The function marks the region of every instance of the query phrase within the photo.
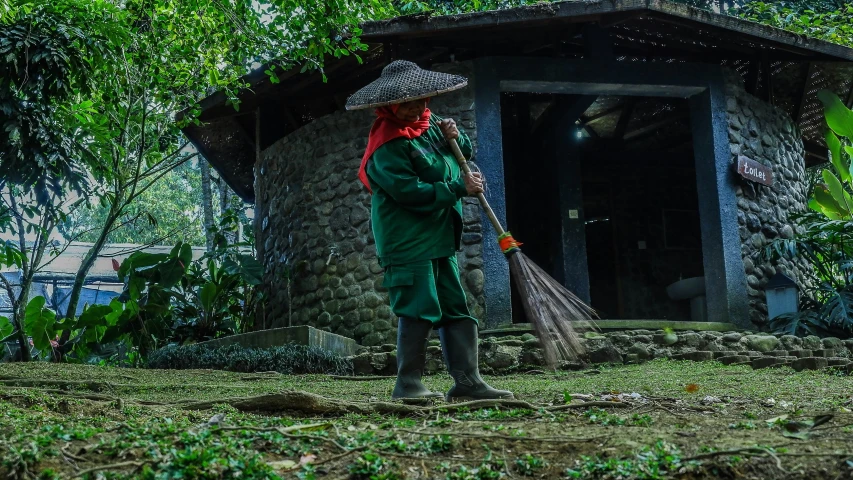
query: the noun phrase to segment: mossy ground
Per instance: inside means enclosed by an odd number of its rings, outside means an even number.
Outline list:
[[[407,417],[348,415],[322,418],[278,412],[274,415],[246,414],[226,405],[205,411],[183,410],[179,402],[253,396],[287,389],[302,390],[337,399],[364,402],[388,399],[394,380],[357,381],[333,380],[319,375],[291,376],[204,371],[136,370],[74,365],[30,364],[0,364],[0,458],[0,478],[71,478],[90,469],[81,478],[411,478],[469,479],[516,478],[850,478],[853,472],[853,414],[848,411],[853,393],[853,378],[821,372],[796,373],[786,368],[759,370],[708,363],[658,361],[589,371],[488,378],[496,386],[513,390],[519,398],[538,405],[565,403],[564,393],[599,395],[614,392],[642,394],[646,401],[631,408],[609,409],[584,408],[552,413],[526,410],[492,409]],[[809,432],[806,440],[784,436],[783,422],[806,421],[823,414],[833,414],[833,419]],[[452,380],[445,375],[430,377],[425,382],[436,391],[448,388]],[[709,407],[701,401],[706,396],[718,397],[724,403]],[[287,431],[283,428],[305,424],[320,424],[312,429]],[[728,455],[705,455],[715,451],[745,449]],[[217,413],[225,414],[220,424],[207,425]],[[783,416],[788,419],[769,424],[766,420]],[[30,387],[20,387],[22,379],[30,381]]]

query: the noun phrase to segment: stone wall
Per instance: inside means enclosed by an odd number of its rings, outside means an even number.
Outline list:
[[[356,339],[362,345],[378,345],[395,341],[397,321],[389,308],[370,224],[370,196],[356,177],[374,115],[371,110],[352,112],[341,111],[315,120],[279,141],[263,152],[260,164],[256,166],[256,233],[258,252],[265,269],[263,292],[266,296],[266,307],[256,322],[261,328],[307,325]],[[480,214],[474,201],[466,199],[464,207],[464,250],[457,255],[473,315],[482,317],[484,309]],[[472,87],[435,98],[429,107],[439,115],[456,119],[476,143]],[[470,76],[472,69],[469,63],[455,63],[431,68]]]
[[[763,248],[775,239],[782,238],[789,239],[794,237],[796,226],[789,220],[790,214],[806,210],[808,194],[806,190],[804,151],[800,130],[785,112],[747,93],[738,75],[730,73],[727,80],[726,89],[730,144],[732,163],[736,164],[739,155],[743,155],[772,168],[775,185],[768,187],[743,181],[737,189],[739,227],[748,288],[751,322],[760,327],[766,326],[768,320],[764,287],[769,279],[778,272],[782,272],[801,284],[805,278],[806,265],[784,260],[772,264],[759,261],[758,255]]]

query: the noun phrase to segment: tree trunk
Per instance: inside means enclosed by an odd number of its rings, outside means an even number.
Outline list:
[[[88,274],[95,262],[99,254],[106,242],[108,229],[105,226],[105,229],[87,253],[82,262],[80,267],[76,273],[69,300],[68,307],[65,314],[65,318],[70,319],[76,315],[77,308],[85,281]]]
[[[213,214],[213,204],[211,183],[210,170],[209,164],[205,158],[200,158],[199,163],[201,170],[201,176],[202,192],[204,227],[206,243],[206,250],[210,253],[213,249],[213,236],[211,232],[214,223]]]
[[[11,321],[13,326],[17,331],[14,336],[15,340],[18,342],[21,353],[21,360],[26,362],[31,360],[30,352],[26,334],[25,335],[23,321],[25,313],[25,309],[20,309],[20,303],[19,298],[14,291],[12,283],[0,272],[0,277],[3,277],[3,285],[5,286],[7,294],[12,304],[12,316]]]
[[[28,305],[30,292],[34,279],[36,269],[41,262],[48,242],[39,236],[33,246],[32,255],[32,262],[29,268],[25,268],[21,276],[20,285],[20,290],[17,300],[13,300],[15,309],[14,314],[19,330],[18,341],[21,349],[22,361],[31,361],[29,345],[25,331],[26,325],[26,309]],[[46,239],[52,229],[52,227],[45,235]],[[25,244],[22,243],[22,247],[26,248]],[[25,264],[27,260],[25,257]]]
[[[108,239],[110,233],[118,218],[118,215],[115,210],[115,204],[113,204],[98,238],[85,256],[75,276],[74,283],[69,298],[69,303],[64,318],[71,319],[75,317],[77,308],[82,292],[86,277],[93,266],[97,258]],[[62,334],[59,341],[60,348],[55,353],[53,357],[54,361],[61,361],[64,353],[67,353],[67,343],[70,339],[71,331],[66,329]]]
[[[220,216],[223,217],[228,209],[234,209],[235,207],[234,202],[232,197],[234,196],[230,188],[220,175],[218,182],[220,206]],[[236,241],[237,234],[234,232],[225,231],[224,235],[229,245],[233,245]]]
[[[238,226],[236,242],[239,243],[243,241],[244,237],[244,225],[248,222],[248,218],[244,207],[242,204],[242,199],[241,199],[235,195],[234,197],[236,206],[238,209],[238,217],[239,221]]]
[[[16,300],[13,289],[10,288],[8,293],[13,304],[13,319],[18,329],[18,336],[17,334],[22,361],[31,361],[31,355],[25,331],[25,312],[29,291],[29,286],[25,286],[25,279],[29,274],[29,270],[25,234],[25,229],[23,224],[22,213],[18,209],[15,193],[9,188],[10,208],[15,216],[18,229],[18,233],[19,249],[22,254],[23,258],[21,269],[20,286],[21,290]]]

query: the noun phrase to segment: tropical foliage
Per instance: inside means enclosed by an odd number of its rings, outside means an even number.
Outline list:
[[[846,336],[853,334],[853,176],[851,172],[853,153],[853,114],[836,95],[828,91],[822,91],[817,95],[823,104],[828,129],[825,136],[830,154],[830,168],[822,169],[820,182],[814,187],[809,203],[812,212],[799,216],[798,223],[806,230],[794,240],[780,240],[771,244],[765,253],[767,258],[777,258],[782,257],[805,260],[812,268],[800,313],[780,316],[773,320],[770,328],[783,333]]]
[[[732,12],[744,18],[813,38],[817,38],[844,45],[853,46],[853,3],[833,0],[801,1],[763,2],[756,2],[748,3]]]
[[[205,245],[205,233],[202,220],[203,203],[201,188],[201,170],[192,162],[186,162],[166,174],[127,206],[118,221],[118,227],[111,231],[107,239],[107,243],[118,243],[148,245],[162,245],[173,244],[179,241],[193,245]],[[97,202],[91,206],[78,209],[70,215],[67,222],[59,226],[59,231],[65,238],[77,241],[94,243],[98,238],[101,228],[105,223],[110,212],[109,204]]]
[[[66,333],[72,360],[83,361],[101,344],[119,343],[136,359],[143,359],[154,349],[170,344],[192,343],[246,331],[254,321],[254,306],[259,299],[254,287],[261,283],[262,267],[255,259],[249,246],[245,244],[228,245],[225,238],[227,233],[236,228],[237,214],[229,213],[215,232],[215,249],[194,261],[191,246],[180,242],[169,254],[134,253],[118,267],[118,274],[125,284],[123,293],[109,304],[88,306],[78,318],[58,319],[56,313],[46,307],[45,297],[37,296],[27,304],[23,323],[26,335],[32,339],[33,347],[43,355],[50,355],[58,346],[59,335]],[[9,327],[0,327],[0,339],[13,334]]]
[[[69,334],[84,281],[103,246],[130,225],[158,224],[162,220],[138,202],[156,191],[159,182],[197,155],[180,135],[180,126],[197,121],[199,99],[220,90],[234,107],[239,109],[238,92],[249,85],[244,75],[261,64],[272,78],[286,68],[322,69],[324,58],[356,54],[366,48],[359,40],[356,24],[365,19],[387,16],[393,10],[381,0],[318,2],[309,6],[298,0],[278,0],[262,3],[207,0],[24,0],[0,6],[0,179],[5,207],[0,210],[0,232],[17,236],[25,277],[12,319],[19,336],[29,328],[24,324],[29,285],[37,269],[50,261],[56,229],[68,224],[68,213],[94,208],[99,219],[86,233],[94,245],[83,260],[75,280],[66,312],[57,312],[68,323],[60,340],[60,354],[71,346]],[[19,202],[22,192],[33,192],[26,205]],[[27,240],[26,235],[37,235],[37,241]]]

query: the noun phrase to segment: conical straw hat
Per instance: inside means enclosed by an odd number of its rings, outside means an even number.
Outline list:
[[[359,90],[348,99],[346,105],[346,110],[354,110],[370,108],[402,103],[413,100],[426,98],[463,88],[467,85],[467,79],[461,76],[425,70],[412,62],[401,60],[397,60],[384,67],[380,78]]]

